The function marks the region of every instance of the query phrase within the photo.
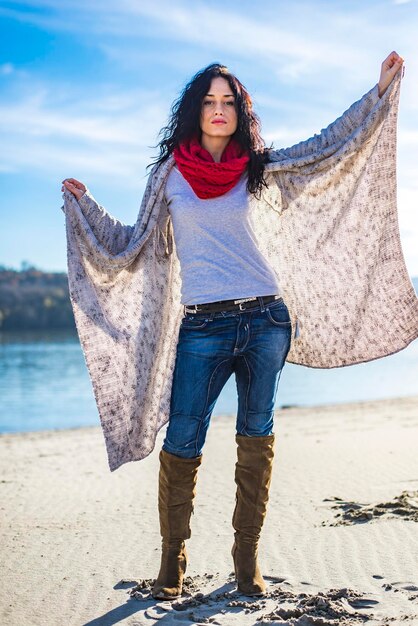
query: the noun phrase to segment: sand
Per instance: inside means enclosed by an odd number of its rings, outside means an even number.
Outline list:
[[[236,453],[234,416],[213,416],[199,471],[191,538],[186,542],[190,559],[182,598],[173,603],[152,600],[148,592],[161,562],[157,504],[158,454],[165,430],[160,432],[154,452],[145,460],[127,464],[112,473],[108,469],[101,427],[1,435],[0,440],[1,545],[0,626],[141,625],[217,624],[221,625],[284,624],[288,626],[418,624],[418,397],[328,406],[280,409],[276,414],[276,454],[269,506],[260,544],[260,566],[269,587],[265,598],[248,598],[236,592],[231,553],[233,534],[231,520],[235,499],[234,466]]]

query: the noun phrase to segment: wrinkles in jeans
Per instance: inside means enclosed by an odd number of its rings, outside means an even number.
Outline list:
[[[213,409],[222,389],[232,374],[235,374],[238,399],[236,430],[238,434],[250,436],[265,436],[273,433],[274,421],[274,406],[281,373],[290,347],[292,332],[290,316],[286,304],[282,299],[266,305],[258,304],[253,308],[240,312],[223,311],[214,313],[185,313],[180,326],[172,389],[169,422],[162,448],[172,454],[187,458],[199,456],[202,452]]]

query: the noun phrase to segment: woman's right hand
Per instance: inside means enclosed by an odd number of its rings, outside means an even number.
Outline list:
[[[67,178],[62,181],[62,186],[61,191],[64,191],[64,189],[68,189],[76,198],[78,201],[87,189],[87,188],[83,183],[73,178]]]

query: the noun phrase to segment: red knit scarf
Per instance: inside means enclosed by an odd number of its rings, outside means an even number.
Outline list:
[[[199,144],[199,140],[195,137],[190,140],[182,143],[173,150],[175,161],[181,173],[190,185],[197,196],[202,199],[213,198],[224,194],[235,186],[245,169],[249,160],[249,153],[242,149],[236,140],[232,138],[224,150],[219,163],[215,162],[211,154]]]

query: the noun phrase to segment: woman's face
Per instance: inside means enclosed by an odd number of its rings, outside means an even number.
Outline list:
[[[234,94],[227,80],[221,77],[215,77],[212,81],[208,92],[202,101],[200,121],[200,126],[203,133],[211,137],[226,137],[230,136],[236,131],[238,122]]]

